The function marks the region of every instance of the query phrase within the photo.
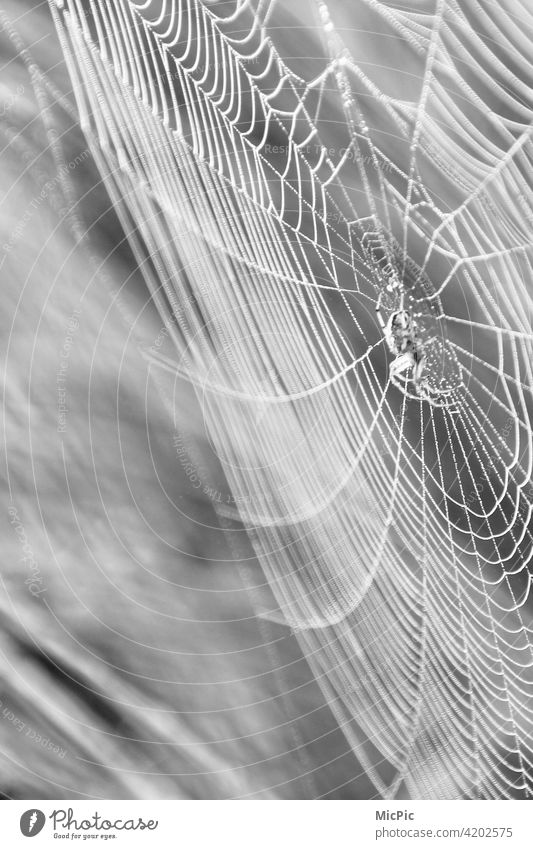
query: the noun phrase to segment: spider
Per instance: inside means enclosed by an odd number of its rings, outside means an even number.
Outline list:
[[[384,334],[388,349],[396,356],[390,366],[389,373],[391,382],[409,397],[418,400],[425,400],[435,407],[445,407],[453,414],[457,412],[455,393],[452,389],[434,389],[423,376],[426,363],[426,357],[416,330],[416,325],[410,312],[402,308],[393,312],[386,323],[381,313],[381,301],[382,293],[380,293],[376,307],[377,317]],[[401,380],[400,375],[412,368],[412,377]],[[407,383],[412,383],[414,388],[414,394],[407,390]]]
[[[413,377],[405,379],[412,381],[416,393],[423,398],[429,399],[429,389],[423,375],[426,359],[419,342],[414,321],[410,313],[404,309],[393,311],[386,324],[381,313],[381,301],[382,293],[380,293],[376,307],[377,316],[389,349],[396,357],[392,363],[389,371],[391,382],[399,388],[405,391],[407,385],[398,378],[409,369],[413,369]]]

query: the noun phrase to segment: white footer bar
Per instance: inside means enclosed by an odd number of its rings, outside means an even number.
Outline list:
[[[70,801],[30,800],[0,802],[0,823],[1,845],[6,847],[80,845],[127,847],[183,847],[187,849],[328,849],[362,849],[369,847],[409,847],[413,849],[433,849],[449,847],[533,849],[533,808],[528,801],[459,801],[390,803],[365,801],[91,801]],[[29,838],[35,838],[35,844],[29,844]]]

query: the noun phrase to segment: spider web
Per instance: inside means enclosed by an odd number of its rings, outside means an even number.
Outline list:
[[[530,797],[533,788],[530,563],[532,554],[531,327],[532,118],[531,11],[521,2],[414,2],[408,7],[368,0],[350,4],[350,20],[343,25],[341,3],[302,5],[305,27],[295,27],[272,0],[213,2],[194,0],[58,0],[52,5],[77,100],[80,121],[173,344],[170,354],[148,354],[153,363],[196,383],[210,436],[280,609],[263,613],[291,626],[357,757],[382,797]],[[377,305],[385,324],[399,308],[410,313],[425,367],[418,385],[410,368],[394,376],[394,359],[376,314]],[[219,507],[232,520],[236,511]]]

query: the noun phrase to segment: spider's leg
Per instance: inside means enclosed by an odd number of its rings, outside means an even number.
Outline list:
[[[402,382],[396,377],[391,376],[390,378],[392,385],[401,390],[404,395],[408,398],[412,400],[420,402],[423,399],[420,393],[419,395],[409,391],[408,386],[412,379],[407,378]]]
[[[447,398],[454,395],[453,390],[431,390],[425,383],[421,385],[420,392],[421,396],[433,407],[439,409],[446,409],[451,415],[456,414],[460,411],[457,405],[457,398],[453,397],[451,406]]]
[[[413,371],[413,381],[418,391],[418,386],[421,385],[422,380],[422,376],[424,369],[426,361],[426,357],[423,353],[416,361]]]
[[[389,372],[392,379],[403,373],[414,365],[414,362],[412,354],[406,353],[398,356],[396,358],[390,365]],[[408,381],[409,377],[404,379]]]
[[[382,290],[379,294],[377,302],[375,307],[378,320],[382,330],[386,332],[387,326],[385,322],[381,313],[381,301],[383,293]]]
[[[404,372],[411,368],[415,371],[419,364],[415,362],[412,354],[403,354],[396,358],[391,365],[389,371],[389,375],[391,383],[398,388],[409,398],[419,402],[426,397],[426,393],[425,384],[420,384],[420,381],[416,382],[414,376],[410,377],[406,375],[401,380],[400,375],[404,376]],[[415,386],[415,392],[411,392],[408,388],[411,383]]]

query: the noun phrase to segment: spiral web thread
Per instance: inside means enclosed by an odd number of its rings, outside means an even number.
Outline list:
[[[85,133],[173,343],[173,352],[151,359],[197,385],[212,440],[280,609],[263,613],[292,627],[354,752],[382,797],[530,797],[533,788],[531,611],[530,592],[532,465],[531,201],[533,68],[529,60],[533,17],[525,2],[418,2],[409,9],[371,0],[355,2],[348,25],[368,24],[360,45],[377,31],[405,52],[407,96],[401,96],[376,63],[362,62],[341,38],[334,6],[305,4],[307,60],[283,58],[303,32],[291,34],[278,4],[261,0],[203,3],[196,0],[68,0],[52,4]],[[377,319],[377,305],[385,325],[400,308],[413,318],[423,374],[417,386],[413,368],[391,373],[395,356]]]

